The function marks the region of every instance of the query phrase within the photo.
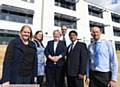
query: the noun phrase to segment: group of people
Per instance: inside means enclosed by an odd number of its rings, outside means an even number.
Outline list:
[[[103,39],[101,39],[101,31],[100,27],[96,26],[92,26],[91,29],[91,34],[93,38],[93,40],[87,48],[86,44],[82,42],[78,41],[78,34],[75,30],[71,30],[68,35],[67,33],[67,29],[69,29],[65,25],[61,27],[61,31],[59,30],[54,30],[53,33],[53,40],[48,41],[47,46],[44,46],[42,42],[43,38],[43,32],[41,31],[37,31],[32,39],[32,30],[30,26],[26,25],[24,25],[21,29],[19,35],[20,36],[15,39],[11,40],[7,48],[3,64],[3,73],[2,78],[3,84],[1,85],[5,86],[11,84],[30,84],[35,83],[40,84],[40,87],[42,87],[43,77],[46,76],[46,87],[65,87],[66,83],[68,87],[84,87],[84,76],[86,76],[86,84],[87,84],[91,87],[117,87],[117,83],[118,65],[116,54],[111,42]],[[66,79],[67,77],[67,83],[66,81],[65,77]],[[45,58],[46,55],[46,60]]]

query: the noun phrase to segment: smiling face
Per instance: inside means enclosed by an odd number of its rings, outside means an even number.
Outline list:
[[[101,31],[99,27],[92,27],[91,30],[91,34],[94,40],[99,40],[101,35]]]
[[[61,36],[61,34],[59,30],[55,30],[53,33],[54,42],[55,41],[59,41]]]
[[[35,38],[40,41],[44,40],[43,39],[43,33],[40,31],[36,33]]]
[[[26,26],[22,27],[22,28],[20,32],[20,35],[22,39],[22,40],[27,41],[31,38],[32,32],[30,27]]]
[[[69,33],[69,37],[72,42],[75,42],[77,39],[77,35],[78,35],[76,31],[70,31]]]

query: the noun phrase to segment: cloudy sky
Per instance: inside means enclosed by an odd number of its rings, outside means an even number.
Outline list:
[[[114,11],[120,14],[120,0],[84,0],[94,4],[98,5],[103,7]]]

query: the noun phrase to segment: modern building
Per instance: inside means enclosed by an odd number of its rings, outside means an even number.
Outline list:
[[[20,29],[22,25],[27,24],[28,24],[32,27],[33,31],[34,32],[38,30],[42,30],[44,34],[45,37],[44,40],[45,45],[47,41],[52,38],[52,34],[53,30],[58,29],[63,25],[67,25],[69,27],[69,31],[71,30],[75,30],[77,31],[79,35],[79,39],[84,42],[88,44],[90,43],[92,38],[90,34],[90,26],[95,25],[97,25],[101,27],[102,29],[102,38],[110,40],[116,48],[118,50],[120,50],[120,14],[114,12],[104,8],[91,3],[89,3],[85,0],[4,0],[0,1],[0,44],[8,44],[9,40],[17,36]]]

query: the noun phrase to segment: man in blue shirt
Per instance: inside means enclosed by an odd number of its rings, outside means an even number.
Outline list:
[[[90,58],[88,63],[87,72],[87,83],[89,80],[89,87],[116,87],[117,76],[118,72],[118,63],[115,51],[113,47],[111,42],[100,38],[101,34],[101,28],[97,26],[93,26],[92,28],[91,26],[91,34],[93,38],[93,42],[90,44],[88,48],[90,53]]]

